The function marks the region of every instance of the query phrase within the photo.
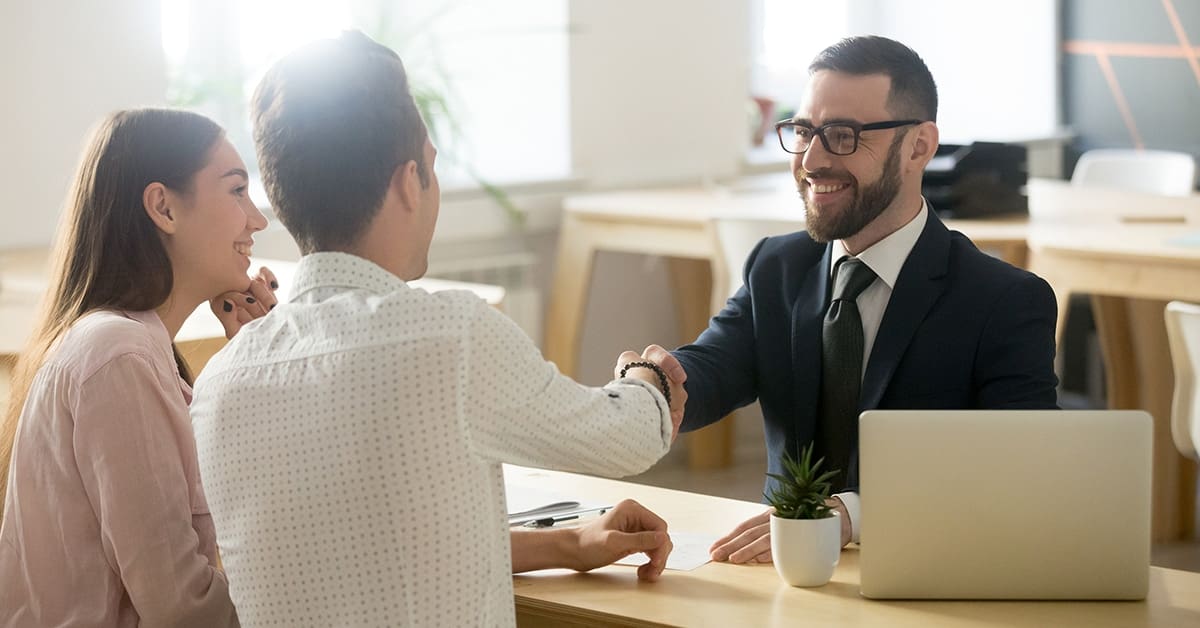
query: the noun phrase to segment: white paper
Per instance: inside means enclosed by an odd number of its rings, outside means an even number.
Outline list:
[[[577,507],[579,502],[563,495],[524,486],[505,484],[507,508],[509,516],[521,514],[540,509],[549,505],[560,504],[564,507]]]
[[[674,548],[668,557],[666,569],[684,571],[691,571],[711,561],[709,549],[720,536],[683,532],[669,531]],[[647,562],[648,558],[642,553],[638,553],[619,560],[614,564],[639,566]]]

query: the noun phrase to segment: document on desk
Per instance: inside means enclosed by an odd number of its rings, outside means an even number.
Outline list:
[[[666,569],[685,571],[691,571],[711,561],[709,549],[719,536],[671,531],[669,533],[674,547],[667,561]],[[614,564],[640,566],[648,560],[645,554],[638,553],[619,560]]]
[[[562,522],[573,521],[591,516],[597,516],[612,508],[611,505],[579,501],[563,495],[526,486],[506,483],[506,497],[509,525],[551,525]]]

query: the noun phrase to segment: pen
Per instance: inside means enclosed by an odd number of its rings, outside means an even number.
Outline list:
[[[600,516],[607,512],[608,507],[604,507],[585,512],[574,513],[569,515],[556,517],[549,517],[535,520],[525,523],[523,526],[535,528],[551,527],[555,524],[585,518],[585,515],[591,515]]]

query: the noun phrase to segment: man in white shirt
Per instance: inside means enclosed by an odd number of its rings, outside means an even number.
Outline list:
[[[964,235],[947,230],[920,194],[923,172],[938,147],[936,85],[919,55],[900,43],[880,37],[852,37],[820,52],[809,68],[811,79],[803,105],[793,118],[777,124],[782,149],[788,152],[805,213],[806,231],[762,240],[747,258],[744,284],[695,342],[673,352],[687,373],[688,400],[683,430],[698,429],[757,399],[764,413],[769,473],[781,473],[781,458],[811,444],[827,470],[838,470],[831,504],[841,517],[843,545],[859,539],[857,418],[866,409],[1056,408],[1056,378],[1054,371],[1056,304],[1051,288],[1042,279],[981,253]],[[771,562],[768,512],[742,523],[711,547],[713,559],[740,562]]]
[[[242,331],[207,365],[196,384],[192,411],[202,476],[235,606],[244,625],[513,625],[512,570],[557,566],[587,569],[639,550],[653,558],[638,574],[649,580],[660,574],[670,547],[664,522],[633,503],[623,503],[596,524],[574,531],[513,533],[507,527],[501,462],[611,476],[639,473],[666,453],[677,431],[685,398],[680,367],[659,347],[621,357],[622,377],[601,388],[587,388],[558,373],[515,324],[469,292],[426,293],[405,283],[424,274],[439,206],[435,153],[409,91],[404,68],[395,53],[356,32],[311,44],[278,61],[263,78],[253,100],[255,138],[265,185],[274,209],[303,251],[288,301]]]

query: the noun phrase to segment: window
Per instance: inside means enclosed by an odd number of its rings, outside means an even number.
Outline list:
[[[207,0],[162,0],[163,42],[168,64],[169,102],[205,113],[221,123],[253,169],[253,152],[247,105],[257,81],[273,61],[305,42],[355,27],[397,51],[404,61],[415,91],[431,91],[446,99],[452,118],[429,121],[439,142],[438,170],[444,187],[469,186],[477,176],[493,183],[556,179],[570,175],[566,0],[527,0],[517,3],[494,3],[483,0],[364,0],[353,4],[330,0],[246,0],[214,3]]]

